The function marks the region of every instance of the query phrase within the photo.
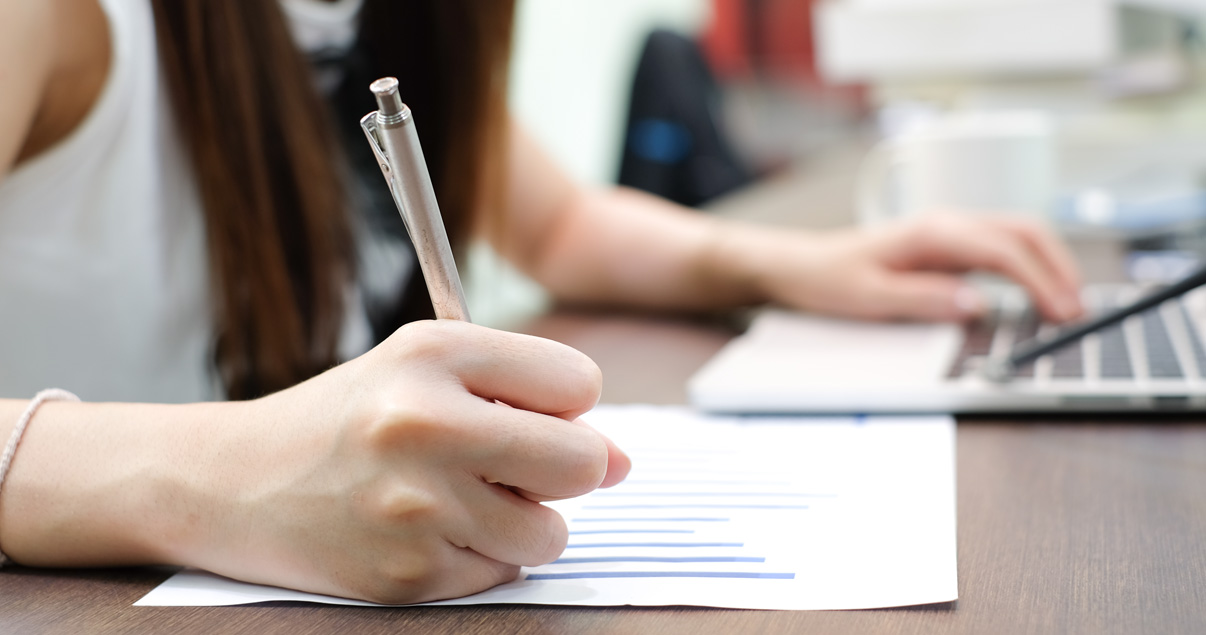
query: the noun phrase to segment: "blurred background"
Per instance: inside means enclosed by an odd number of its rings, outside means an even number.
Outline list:
[[[801,225],[830,226],[914,213],[910,206],[1017,206],[1008,196],[968,193],[983,173],[1042,202],[1025,211],[1045,217],[1070,239],[1119,238],[1136,251],[1135,277],[1172,277],[1200,259],[1206,213],[1206,0],[522,0],[519,5],[510,94],[511,110],[575,178],[590,184],[636,186],[690,206],[739,214],[747,192],[805,182],[835,190],[831,208],[793,210]],[[465,278],[475,320],[503,328],[545,306],[541,292],[481,247],[474,249]],[[878,173],[867,166],[879,154]]]

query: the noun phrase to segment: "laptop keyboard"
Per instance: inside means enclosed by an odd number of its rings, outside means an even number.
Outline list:
[[[1206,315],[1206,294],[1196,293],[1173,300],[1074,342],[1017,370],[1014,379],[1074,381],[1095,380],[1186,380],[1206,377],[1206,351],[1192,315]],[[1057,327],[1042,323],[1035,311],[1025,306],[1020,295],[1005,298],[999,307],[981,319],[965,325],[963,345],[951,368],[950,377],[955,378],[975,374],[986,358],[1005,358],[1021,344],[1048,333]],[[1090,312],[1099,312],[1127,304],[1144,291],[1135,286],[1102,286],[1086,289],[1085,299]]]

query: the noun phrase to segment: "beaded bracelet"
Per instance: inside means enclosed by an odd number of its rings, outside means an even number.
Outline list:
[[[3,485],[18,445],[27,426],[37,410],[44,402],[57,400],[72,401],[80,401],[79,397],[68,391],[56,388],[51,388],[40,391],[35,395],[19,418],[15,427],[0,457],[0,494],[3,490]],[[0,550],[0,568],[13,562]]]

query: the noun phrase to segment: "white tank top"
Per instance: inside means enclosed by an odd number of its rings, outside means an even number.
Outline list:
[[[73,390],[85,400],[183,402],[221,398],[222,392],[212,361],[213,325],[202,209],[159,77],[153,18],[149,0],[99,0],[109,20],[113,57],[105,88],[85,120],[64,140],[0,178],[0,397],[28,398],[41,388],[55,386]],[[362,318],[350,320],[342,348],[346,356],[366,348],[367,330]]]

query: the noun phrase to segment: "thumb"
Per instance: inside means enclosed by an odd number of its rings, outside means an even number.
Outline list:
[[[964,321],[981,316],[986,311],[986,303],[979,291],[967,284],[958,276],[932,272],[909,272],[884,277],[878,298],[878,312],[886,317],[932,321]]]

